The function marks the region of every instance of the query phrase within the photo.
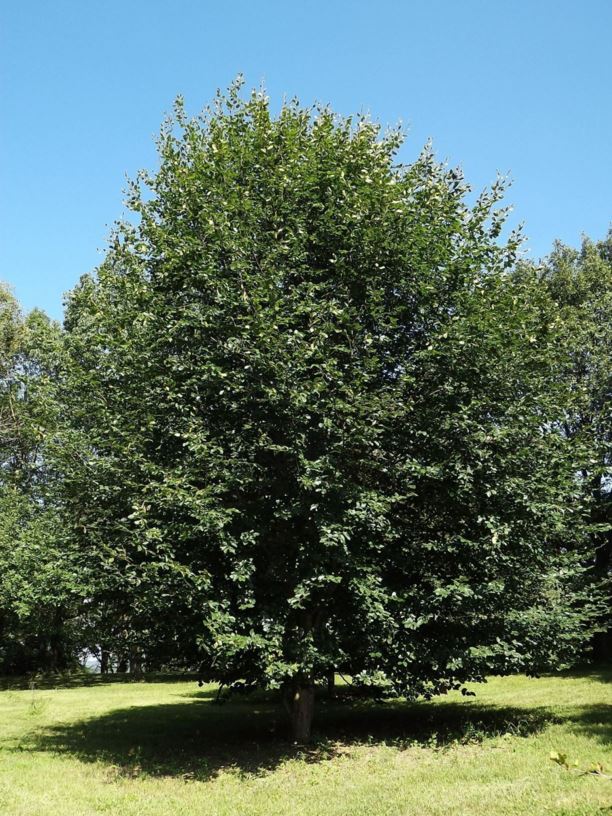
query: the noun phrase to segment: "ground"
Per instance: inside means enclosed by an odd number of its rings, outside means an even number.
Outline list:
[[[0,690],[0,815],[5,816],[91,816],[105,813],[120,816],[363,816],[544,816],[612,816],[612,779],[599,775],[580,775],[550,761],[551,752],[561,752],[583,769],[600,762],[606,774],[612,774],[612,672],[595,671],[540,678],[493,678],[470,699],[455,695],[422,704],[319,702],[316,721],[316,743],[306,752],[287,743],[283,711],[274,700],[264,697],[238,699],[216,706],[213,686],[199,690],[195,681],[158,678],[156,682],[67,682],[57,689],[41,682],[35,688]]]

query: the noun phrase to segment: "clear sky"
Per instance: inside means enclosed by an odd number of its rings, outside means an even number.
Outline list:
[[[5,0],[0,10],[0,278],[10,283],[26,309],[38,305],[60,319],[63,293],[99,263],[111,224],[122,215],[124,181],[141,167],[155,167],[154,138],[177,93],[183,94],[193,113],[209,102],[217,87],[226,87],[239,72],[244,74],[249,88],[264,82],[273,102],[296,95],[304,102],[327,101],[342,114],[365,110],[385,125],[402,121],[409,133],[401,158],[412,160],[430,136],[439,158],[461,165],[476,189],[494,181],[497,172],[510,172],[514,182],[508,196],[515,222],[524,221],[532,258],[547,254],[555,237],[576,246],[582,233],[603,238],[612,219],[612,0],[300,0],[233,0],[225,3],[203,0]]]

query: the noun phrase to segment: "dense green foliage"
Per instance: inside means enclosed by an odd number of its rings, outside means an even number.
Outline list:
[[[0,673],[21,673],[32,670],[67,668],[76,657],[76,634],[68,631],[77,606],[76,602],[82,577],[77,573],[75,554],[69,545],[57,504],[53,497],[54,476],[49,467],[45,449],[57,424],[59,408],[55,396],[58,369],[61,358],[61,336],[59,328],[37,310],[23,318],[13,297],[5,288],[0,288]]]
[[[116,227],[103,265],[80,282],[68,299],[64,331],[36,311],[24,318],[8,291],[0,289],[0,672],[67,668],[82,649],[99,656],[103,670],[201,666],[201,677],[235,688],[284,688],[298,739],[309,734],[315,685],[339,671],[380,694],[430,697],[492,673],[539,672],[583,657],[592,634],[595,656],[610,654],[611,494],[612,239],[573,250],[559,245],[541,266],[517,262],[521,234],[504,235],[503,181],[474,199],[460,172],[438,164],[428,148],[411,166],[397,163],[402,134],[291,101],[274,117],[264,94],[242,98],[238,84],[199,117],[187,119],[181,101],[159,137],[160,168],[130,186],[128,202],[135,218]]]
[[[612,658],[612,472],[612,231],[605,240],[597,243],[585,239],[580,251],[558,244],[547,260],[542,271],[542,280],[559,310],[563,328],[563,339],[567,354],[564,377],[570,388],[572,396],[563,429],[581,451],[580,476],[585,501],[588,506],[592,547],[590,563],[595,584],[599,583],[604,592],[605,604],[602,618],[603,630],[594,639],[595,657]]]
[[[499,241],[504,218],[501,181],[470,205],[462,174],[437,164],[427,149],[412,166],[396,165],[399,133],[383,135],[367,119],[342,120],[326,109],[305,110],[290,102],[274,117],[261,93],[242,101],[237,87],[202,116],[188,121],[180,104],[160,139],[160,170],[132,185],[129,203],[139,223],[120,225],[97,276],[84,278],[69,300],[66,320],[68,364],[64,396],[70,423],[64,437],[64,496],[74,538],[99,561],[98,598],[108,641],[127,636],[132,653],[203,662],[206,676],[236,686],[283,686],[294,691],[296,730],[307,732],[313,684],[334,669],[350,672],[358,683],[383,683],[388,693],[435,695],[492,671],[536,670],[558,664],[579,649],[589,611],[573,591],[586,543],[574,445],[562,427],[571,390],[561,372],[563,330],[553,301],[535,272],[511,277],[520,236]]]

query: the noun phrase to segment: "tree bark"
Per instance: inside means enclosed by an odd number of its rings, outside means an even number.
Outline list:
[[[291,693],[290,712],[292,731],[292,737],[293,741],[299,744],[306,744],[310,742],[312,729],[312,724],[314,712],[314,685],[311,683],[301,683],[294,686]]]
[[[335,699],[336,695],[335,682],[335,672],[332,668],[328,674],[327,679],[327,687],[328,695],[329,699]]]
[[[142,678],[144,674],[143,667],[143,663],[141,654],[134,650],[130,652],[129,663],[129,669],[130,673],[136,675],[134,676],[138,678]]]
[[[608,532],[604,541],[596,550],[595,555],[595,562],[594,566],[595,572],[599,577],[604,578],[609,574],[612,557],[612,533]],[[607,631],[596,633],[593,639],[593,659],[598,663],[611,661],[612,657],[612,625]]]
[[[605,579],[609,576],[612,563],[612,531],[609,530],[603,533],[596,532],[592,536],[594,547],[594,559],[592,568],[595,578],[599,580]],[[591,509],[591,521],[597,524],[611,521],[609,497],[604,495],[602,475],[598,474],[592,478],[591,491],[593,502]],[[612,620],[609,616],[607,622],[608,626],[607,631],[598,632],[593,636],[592,645],[593,660],[598,663],[607,662],[612,658]],[[586,476],[584,470],[582,475]]]

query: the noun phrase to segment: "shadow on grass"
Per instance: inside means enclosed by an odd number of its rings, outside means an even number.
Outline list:
[[[612,683],[612,665],[608,664],[588,664],[583,666],[553,674],[545,675],[551,677],[565,679],[579,679],[584,678],[603,683]]]
[[[349,705],[322,701],[318,707],[315,728],[317,740],[309,749],[298,749],[287,742],[287,724],[281,706],[273,698],[235,699],[217,707],[210,702],[211,691],[178,695],[191,701],[172,704],[132,707],[80,722],[53,726],[35,737],[31,747],[37,750],[67,753],[84,761],[105,762],[120,776],[165,775],[202,779],[211,778],[224,769],[244,775],[262,774],[297,756],[308,762],[324,761],[346,751],[347,747],[366,744],[382,744],[400,747],[419,746],[443,750],[457,744],[479,742],[486,738],[506,734],[525,736],[537,733],[553,722],[570,722],[572,728],[588,733],[604,742],[612,738],[611,707],[603,705],[573,709],[563,720],[546,708],[530,709],[447,702],[411,703],[353,703]]]
[[[0,690],[24,690],[33,688],[40,689],[63,689],[105,685],[143,682],[152,683],[162,683],[182,681],[196,681],[198,675],[194,672],[176,673],[147,673],[140,675],[125,673],[101,674],[85,671],[77,671],[53,674],[38,674],[15,677],[8,676],[0,677]]]
[[[564,720],[569,723],[569,727],[572,732],[585,735],[600,742],[605,745],[610,745],[612,742],[612,705],[600,704],[593,704],[588,706],[584,706],[574,712]]]

